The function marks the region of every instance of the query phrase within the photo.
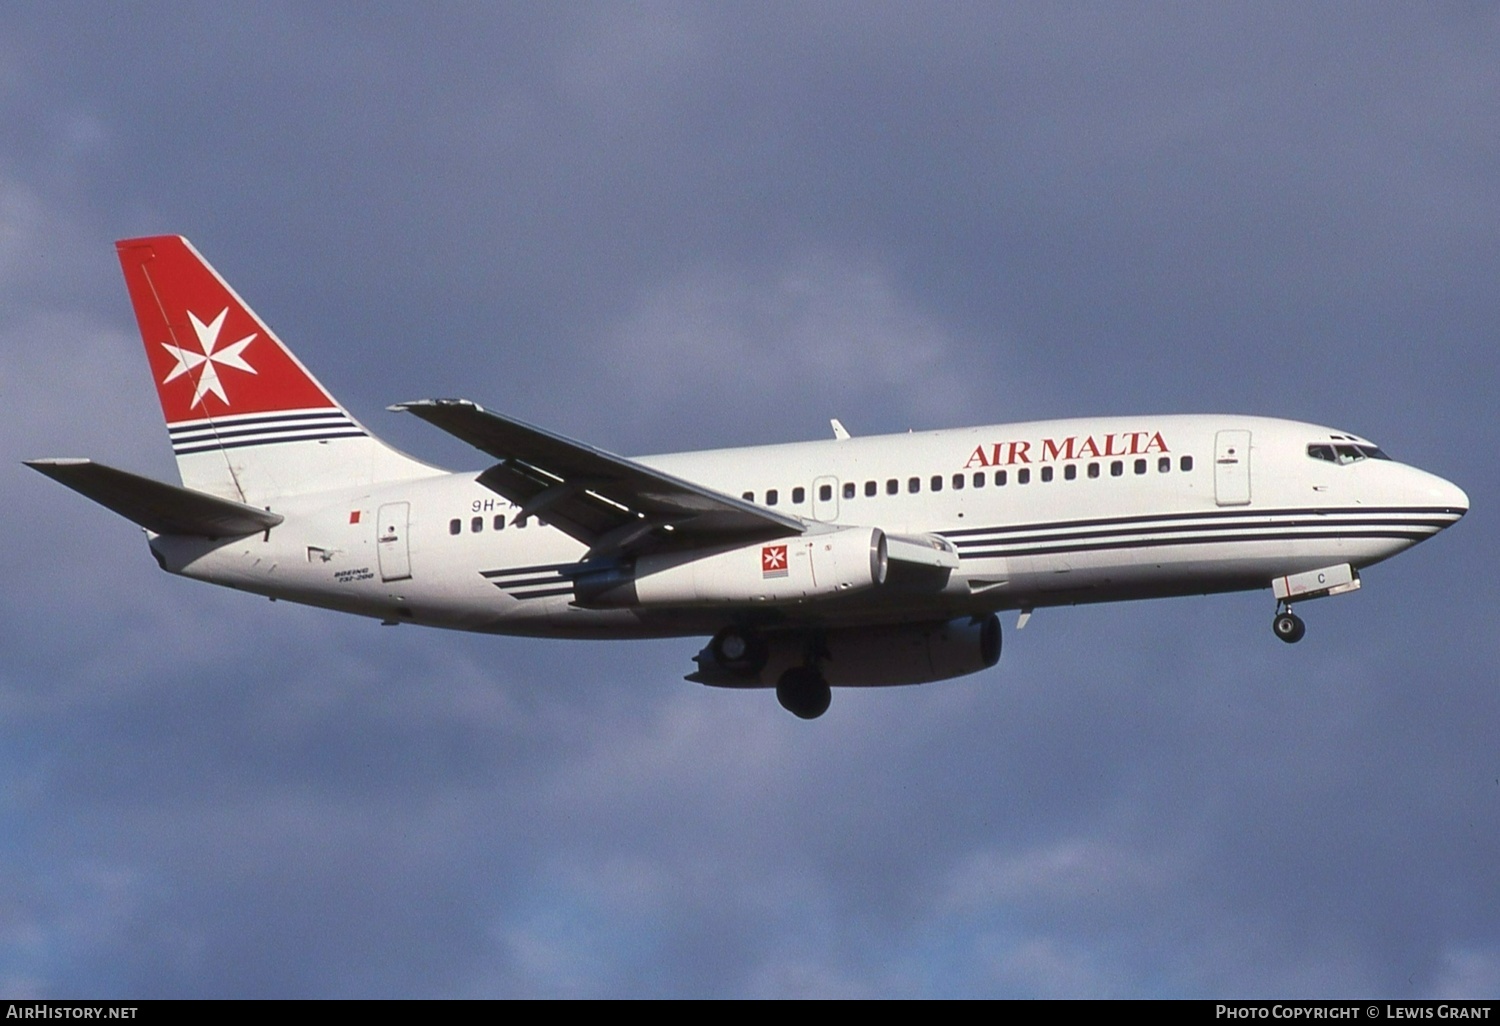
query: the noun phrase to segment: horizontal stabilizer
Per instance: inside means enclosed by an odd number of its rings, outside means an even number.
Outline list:
[[[31,467],[154,533],[199,536],[212,538],[244,536],[266,530],[282,522],[284,517],[266,510],[137,475],[86,459],[40,459],[23,461]]]

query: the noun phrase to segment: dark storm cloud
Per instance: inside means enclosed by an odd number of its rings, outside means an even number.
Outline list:
[[[1492,994],[1499,982],[1495,632],[1493,473],[1500,83],[1495,12],[1485,7],[690,5],[487,7],[32,8],[10,13],[0,51],[0,377],[11,566],[0,690],[0,992],[151,995],[829,995]],[[108,242],[160,230],[187,233],[357,415],[407,449],[467,467],[482,459],[384,405],[425,395],[460,394],[625,452],[824,436],[829,415],[862,432],[1096,412],[1231,409],[1340,423],[1465,486],[1475,510],[1449,534],[1368,575],[1363,592],[1309,608],[1310,637],[1293,651],[1269,639],[1267,595],[1040,612],[990,673],[936,687],[844,694],[816,725],[792,721],[764,694],[719,693],[680,682],[696,642],[564,645],[397,629],[211,590],[157,573],[135,530],[15,464],[23,456],[89,454],[166,478],[173,471]]]

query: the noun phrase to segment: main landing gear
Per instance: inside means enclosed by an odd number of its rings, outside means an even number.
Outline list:
[[[803,663],[786,669],[779,677],[775,692],[779,702],[786,710],[803,719],[814,719],[826,712],[831,703],[831,688],[818,666],[820,659],[826,658],[821,639],[816,633],[810,633],[805,640]],[[731,624],[719,631],[710,641],[708,651],[716,667],[753,680],[765,668],[770,652],[766,639],[754,629]]]
[[[1273,621],[1273,631],[1280,640],[1290,644],[1301,640],[1306,632],[1306,626],[1302,619],[1292,612],[1290,605],[1283,602],[1279,606],[1278,612]]]
[[[776,688],[777,699],[785,709],[802,719],[815,719],[827,711],[831,702],[831,688],[816,666],[797,666],[789,669],[782,674]]]

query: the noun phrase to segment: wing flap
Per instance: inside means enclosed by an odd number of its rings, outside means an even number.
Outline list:
[[[266,510],[137,475],[86,459],[62,459],[55,458],[23,461],[29,466],[154,533],[223,538],[238,537],[266,530],[283,522],[284,516]]]
[[[645,465],[485,409],[466,399],[434,399],[398,404],[390,409],[411,413],[501,461],[481,474],[478,482],[520,506],[522,515],[537,515],[591,547],[592,556],[698,546],[730,540],[751,540],[798,535],[806,529],[802,521],[662,472]]]

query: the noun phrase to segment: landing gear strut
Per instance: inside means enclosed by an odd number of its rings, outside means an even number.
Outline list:
[[[1280,640],[1287,643],[1294,643],[1302,639],[1306,631],[1306,626],[1302,619],[1292,612],[1289,604],[1281,603],[1278,612],[1273,621],[1273,631]]]
[[[802,719],[814,719],[826,712],[831,702],[831,688],[815,666],[798,666],[787,670],[782,674],[776,689],[778,701],[787,710]]]

